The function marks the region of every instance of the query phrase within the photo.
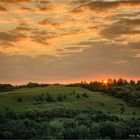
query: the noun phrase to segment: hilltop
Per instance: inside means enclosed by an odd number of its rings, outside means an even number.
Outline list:
[[[119,116],[128,117],[138,116],[140,115],[140,111],[138,108],[129,106],[121,99],[116,98],[106,94],[107,93],[99,92],[93,92],[83,88],[79,87],[67,87],[63,85],[48,85],[50,86],[42,87],[22,88],[16,89],[12,91],[5,92],[1,92],[0,95],[0,110],[2,110],[6,108],[9,108],[17,112],[24,112],[34,110],[48,110],[53,109],[57,107],[65,107],[71,109],[77,109],[81,110],[88,109],[92,109],[98,111],[100,111],[106,114],[110,114]],[[49,95],[52,99],[53,97],[53,101],[47,101],[46,98]],[[59,96],[61,96],[60,98],[59,100]]]

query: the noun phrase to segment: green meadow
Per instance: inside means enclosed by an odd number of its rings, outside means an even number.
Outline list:
[[[5,108],[9,108],[17,112],[25,112],[35,110],[49,110],[58,107],[64,107],[72,109],[80,109],[78,110],[92,109],[97,111],[101,111],[106,114],[109,114],[118,116],[126,118],[136,116],[134,117],[140,116],[140,109],[135,107],[128,106],[126,102],[125,102],[121,99],[116,98],[109,95],[98,92],[94,92],[78,87],[68,87],[61,85],[49,85],[51,86],[43,87],[25,88],[21,88],[8,92],[6,92],[0,93],[0,109],[1,111],[5,109]],[[46,96],[48,93],[53,97],[54,101],[52,102],[43,101],[40,103],[35,103],[35,98],[41,95]],[[65,100],[64,98],[62,102],[57,99],[59,95],[65,96]],[[122,114],[121,109],[122,105],[124,109],[123,113]],[[87,93],[85,94],[89,96],[87,97],[83,97],[83,94]],[[22,101],[18,101],[19,97]]]

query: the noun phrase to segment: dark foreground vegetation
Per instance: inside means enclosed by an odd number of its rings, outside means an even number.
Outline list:
[[[45,139],[94,139],[94,138],[98,139],[103,138],[101,139],[108,138],[114,139],[117,138],[135,138],[139,139],[140,137],[140,118],[133,118],[126,120],[121,119],[115,116],[107,115],[106,115],[101,112],[94,111],[90,109],[84,110],[75,110],[63,108],[56,108],[49,111],[40,111],[36,110],[24,113],[17,113],[7,108],[4,111],[0,112],[0,138],[3,139]]]
[[[108,79],[108,82],[106,83],[96,81],[88,83],[84,82],[81,82],[81,83],[66,85],[69,86],[76,87],[80,87],[88,89],[92,91],[102,92],[103,94],[105,93],[115,97],[123,99],[128,105],[140,107],[140,81],[134,82],[136,81],[130,80],[130,82],[129,82],[126,80],[120,78],[119,80],[113,79]]]

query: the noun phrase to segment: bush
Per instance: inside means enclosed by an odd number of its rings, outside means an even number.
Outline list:
[[[104,122],[100,123],[100,136],[103,138],[110,137],[108,138],[113,138],[115,134],[115,129],[113,124],[111,123],[113,122],[108,121],[106,122]]]
[[[73,94],[75,94],[76,93],[74,89],[72,93]]]
[[[22,98],[20,96],[17,100],[17,102],[21,103],[22,102]]]
[[[123,106],[120,108],[121,114],[123,114],[125,110],[125,108]]]
[[[63,97],[65,99],[68,97],[64,94]]]
[[[102,106],[104,106],[104,103],[102,102],[99,104]]]
[[[133,115],[137,114],[135,113],[137,112],[133,111]]]
[[[112,112],[108,111],[108,115],[109,114]]]
[[[51,94],[47,93],[47,95],[45,99],[47,102],[54,102],[55,101],[53,97],[52,98]]]
[[[80,98],[80,95],[78,94],[77,93],[76,98]]]
[[[34,98],[35,104],[42,104],[44,100],[44,94],[40,94],[42,95],[39,95],[35,97]]]
[[[63,124],[60,122],[53,120],[55,121],[51,121],[50,124],[51,132],[54,137],[54,139],[63,139],[63,130],[64,132]]]
[[[79,126],[75,129],[76,134],[78,139],[88,139],[89,134],[90,130],[87,126],[83,125]]]
[[[87,93],[83,93],[82,96],[88,98],[89,96],[88,97]]]
[[[60,101],[63,101],[63,97],[60,93],[57,98],[59,102]]]

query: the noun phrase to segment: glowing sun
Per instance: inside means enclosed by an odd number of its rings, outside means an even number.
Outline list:
[[[109,82],[107,80],[103,80],[103,83],[106,84]]]

